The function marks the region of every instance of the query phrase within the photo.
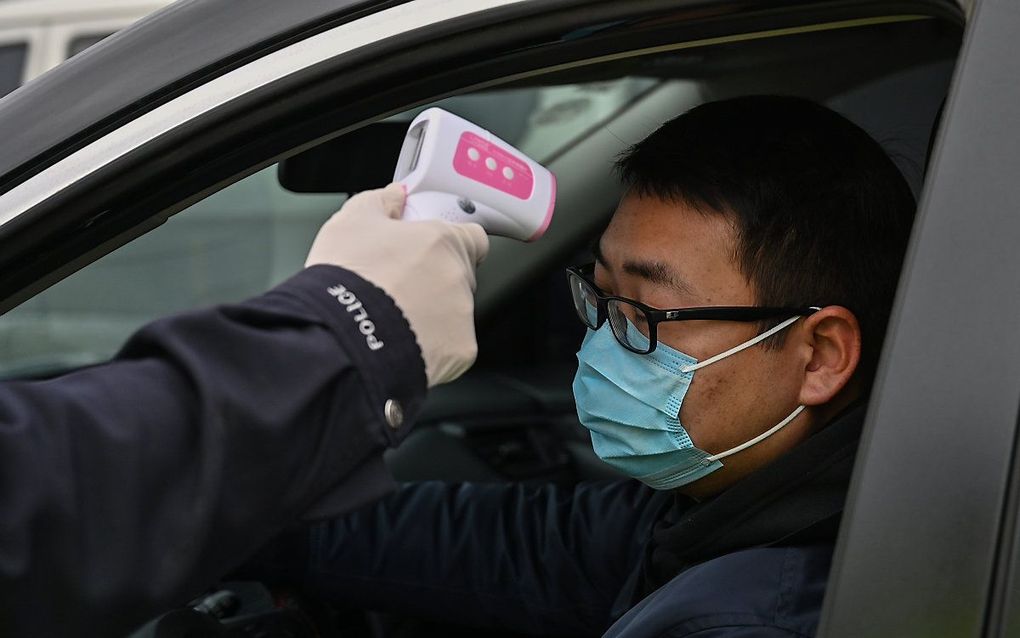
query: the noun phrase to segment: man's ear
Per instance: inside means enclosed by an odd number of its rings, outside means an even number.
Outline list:
[[[810,406],[822,405],[829,402],[848,384],[859,364],[861,353],[861,336],[859,324],[854,314],[843,306],[828,306],[806,317],[802,326],[803,344],[808,358],[804,372],[804,378],[799,399],[800,404]]]

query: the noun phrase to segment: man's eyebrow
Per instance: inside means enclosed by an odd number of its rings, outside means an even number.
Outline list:
[[[670,266],[664,262],[639,260],[626,260],[623,265],[624,272],[640,277],[657,284],[669,287],[682,294],[697,298],[701,298],[691,285]],[[594,255],[596,261],[607,270],[611,270],[610,264],[606,260],[600,246],[601,237],[592,242],[591,251]]]
[[[682,294],[697,298],[701,297],[694,290],[692,286],[669,265],[661,261],[633,260],[626,260],[623,265],[624,272],[640,277],[657,284],[669,287]]]

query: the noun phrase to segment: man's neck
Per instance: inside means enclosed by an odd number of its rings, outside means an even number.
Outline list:
[[[804,441],[828,425],[850,406],[860,399],[863,394],[856,380],[852,380],[846,387],[830,401],[822,405],[809,407],[804,411],[810,422],[810,429]],[[724,475],[721,471],[709,475],[695,483],[679,488],[677,492],[692,499],[696,502],[703,502],[711,499],[740,481],[752,472],[735,477]]]

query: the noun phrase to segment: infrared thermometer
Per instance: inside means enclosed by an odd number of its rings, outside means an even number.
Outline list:
[[[403,215],[406,220],[443,220],[453,222],[476,222],[488,233],[529,242],[539,239],[549,227],[555,206],[556,180],[552,173],[500,138],[464,119],[438,108],[431,108],[424,111],[412,121],[402,146],[393,180],[404,185],[408,195]]]

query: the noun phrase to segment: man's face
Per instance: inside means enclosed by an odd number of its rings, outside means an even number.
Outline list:
[[[660,309],[706,306],[759,306],[753,287],[737,267],[737,232],[726,215],[701,212],[682,204],[630,195],[624,197],[599,244],[595,273],[596,284],[607,293],[630,298]],[[803,349],[799,353],[795,334],[801,327],[801,321],[789,328],[785,346],[776,350],[757,345],[696,371],[678,417],[697,447],[711,454],[723,452],[754,438],[786,418],[798,405],[798,398],[803,382]],[[723,460],[723,468],[679,490],[699,498],[717,493],[745,475],[777,458],[809,435],[813,428],[812,415],[807,411],[782,430],[758,444]],[[757,324],[722,321],[660,322],[658,340],[701,361],[729,349],[758,335]]]

